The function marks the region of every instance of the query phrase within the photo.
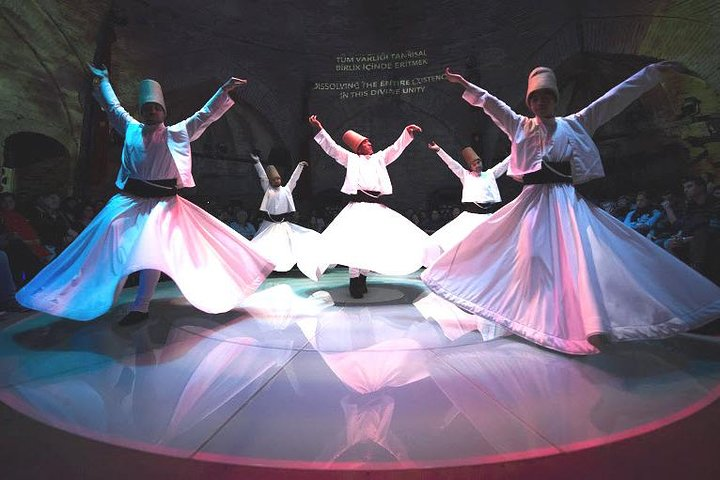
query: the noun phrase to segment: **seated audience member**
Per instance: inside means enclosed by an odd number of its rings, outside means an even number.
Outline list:
[[[612,209],[609,213],[620,221],[624,221],[630,209],[630,198],[626,195],[621,195],[615,203]]]
[[[18,304],[15,298],[16,288],[9,265],[9,260],[7,254],[2,250],[0,250],[0,315],[9,312],[25,312],[30,310]]]
[[[684,213],[680,218],[674,211],[666,209],[668,216],[676,230],[676,234],[665,242],[665,248],[685,261],[691,266],[717,283],[719,279],[718,257],[717,252],[720,242],[720,201],[713,196],[708,195],[705,182],[700,177],[688,178],[683,183],[683,188],[686,198],[686,208]]]
[[[92,205],[88,203],[84,203],[79,205],[76,209],[75,219],[73,223],[72,228],[79,233],[90,223],[95,216],[95,211]]]
[[[71,228],[70,220],[60,211],[60,200],[57,194],[52,193],[39,197],[36,203],[33,217],[30,219],[38,233],[42,243],[47,249],[57,254],[59,253],[77,237],[77,232]]]
[[[666,241],[675,234],[677,230],[674,225],[676,221],[675,214],[684,214],[684,206],[682,200],[669,191],[662,195],[662,200],[660,205],[662,209],[662,213],[660,217],[646,236],[657,245],[663,248]],[[673,215],[673,220],[671,223],[668,212]]]
[[[429,217],[426,217],[425,222],[420,226],[426,233],[431,233],[436,231],[445,225],[446,221],[443,220],[440,213],[437,209],[433,209],[431,212]]]
[[[635,208],[629,211],[624,220],[624,224],[630,227],[642,235],[647,235],[659,220],[662,214],[661,210],[652,205],[646,192],[642,191],[636,195],[636,204]]]
[[[319,216],[316,211],[313,211],[310,218],[309,223],[309,228],[321,233],[325,228],[326,224],[322,216]]]
[[[22,241],[40,263],[45,263],[50,260],[53,256],[42,244],[39,236],[36,230],[28,219],[16,210],[16,201],[15,196],[11,193],[3,193],[0,197],[0,221],[4,226],[6,233]]]
[[[250,241],[255,235],[257,233],[256,228],[249,220],[247,211],[243,209],[238,208],[236,212],[235,218],[229,222],[229,226],[234,230],[239,233],[244,237]]]

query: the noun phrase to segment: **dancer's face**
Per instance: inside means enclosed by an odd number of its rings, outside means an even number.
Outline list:
[[[279,188],[282,184],[282,178],[278,175],[274,175],[270,177],[269,178],[270,185],[274,188]]]
[[[548,89],[543,89],[535,91],[531,94],[528,100],[528,103],[531,110],[537,117],[545,118],[549,118],[554,116],[557,101],[553,92]]]
[[[149,102],[142,105],[141,110],[141,115],[144,124],[149,125],[158,125],[164,123],[166,116],[165,110],[163,108],[159,103]]]
[[[356,152],[360,155],[370,155],[374,153],[373,151],[373,147],[369,139],[364,139],[358,147]]]
[[[482,165],[483,167],[481,160],[477,158],[473,158],[475,159],[469,160],[466,162],[468,167],[470,171],[476,173],[480,173],[482,170]]]

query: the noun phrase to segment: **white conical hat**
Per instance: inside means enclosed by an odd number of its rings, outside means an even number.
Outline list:
[[[162,106],[163,110],[167,111],[161,86],[157,81],[150,79],[144,79],[139,83],[138,104],[140,110],[145,103],[156,103]]]
[[[347,130],[342,137],[342,141],[355,153],[357,153],[357,149],[363,141],[367,140],[368,138],[352,130]]]
[[[537,67],[530,72],[528,79],[528,86],[526,96],[526,103],[529,107],[529,97],[533,92],[544,89],[550,90],[554,93],[556,101],[559,99],[559,94],[556,77],[553,71],[547,67]]]

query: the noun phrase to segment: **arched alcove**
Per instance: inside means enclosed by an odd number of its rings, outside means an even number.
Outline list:
[[[4,167],[13,171],[14,181],[14,191],[29,197],[48,192],[56,192],[62,195],[70,193],[70,186],[67,180],[70,174],[70,157],[69,153],[62,143],[46,135],[33,132],[17,132],[5,138],[3,153]]]

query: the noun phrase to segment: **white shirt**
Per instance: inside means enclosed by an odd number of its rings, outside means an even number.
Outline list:
[[[641,70],[618,85],[577,113],[564,117],[555,117],[555,128],[548,139],[548,131],[538,118],[530,118],[517,114],[507,105],[483,89],[471,84],[464,92],[463,97],[468,103],[483,108],[493,121],[511,139],[511,158],[507,173],[513,178],[521,180],[523,175],[539,170],[542,165],[543,157],[549,153],[549,146],[555,145],[552,152],[557,160],[570,160],[573,180],[576,185],[597,178],[605,177],[599,151],[590,137],[601,125],[622,111],[636,99],[659,83],[661,76],[660,71],[651,65]]]
[[[346,194],[351,195],[356,194],[358,190],[375,191],[385,195],[392,194],[392,187],[386,167],[398,158],[403,151],[412,142],[413,138],[404,128],[402,135],[389,147],[371,155],[358,155],[339,146],[323,128],[314,138],[324,151],[342,165],[346,167],[346,176],[341,191]]]
[[[451,157],[441,148],[437,153],[450,169],[460,180],[463,186],[461,202],[486,203],[497,203],[501,202],[501,198],[497,184],[496,179],[507,171],[510,157],[506,158],[495,166],[485,171],[478,173],[469,171]]]
[[[166,148],[162,150],[157,143],[160,139],[161,132],[153,132],[149,141],[150,151],[142,142],[142,132],[148,128],[135,119],[123,108],[114,92],[108,79],[104,78],[92,93],[107,113],[110,123],[117,132],[126,137],[121,158],[121,164],[116,181],[116,187],[123,189],[128,179],[138,173],[144,180],[176,178],[178,187],[194,187],[195,183],[192,174],[192,160],[190,143],[200,137],[209,125],[221,117],[234,103],[223,89],[218,89],[211,99],[197,112],[183,121],[168,127],[163,126]],[[161,165],[155,170],[150,164],[155,162],[155,155],[165,156],[167,149],[176,168],[173,172]],[[138,162],[148,164],[140,169],[133,165]],[[152,174],[152,178],[145,177]]]
[[[264,211],[272,215],[276,215],[293,212],[296,210],[292,193],[302,172],[304,165],[298,164],[286,185],[275,188],[271,186],[265,170],[259,162],[255,162],[254,165],[260,179],[261,186],[265,192],[260,208],[261,211]]]
[[[167,144],[167,129],[164,124],[154,128],[150,127],[129,131],[126,136],[123,152],[123,163],[126,167],[128,177],[146,180],[171,179],[178,177],[178,171]]]

